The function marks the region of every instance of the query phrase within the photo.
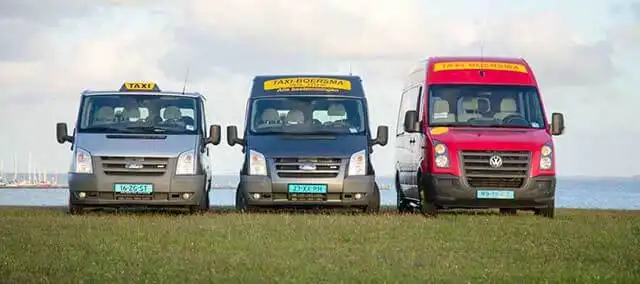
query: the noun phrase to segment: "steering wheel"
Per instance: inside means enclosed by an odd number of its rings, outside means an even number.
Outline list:
[[[518,125],[529,126],[529,122],[522,116],[518,114],[511,114],[509,115],[508,115],[502,119],[504,125],[505,124],[511,124]]]

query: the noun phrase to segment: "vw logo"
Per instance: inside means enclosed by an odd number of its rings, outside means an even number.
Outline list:
[[[496,155],[492,156],[491,156],[489,160],[489,165],[493,168],[498,168],[502,166],[503,162],[502,158],[500,156]]]
[[[299,164],[299,169],[302,170],[316,170],[316,166],[312,164],[301,164],[300,166]]]

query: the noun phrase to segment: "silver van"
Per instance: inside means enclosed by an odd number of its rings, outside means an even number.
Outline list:
[[[206,211],[209,207],[209,192],[212,182],[209,148],[209,144],[218,145],[220,141],[220,125],[207,126],[205,115],[205,97],[198,93],[162,92],[154,82],[125,82],[118,91],[83,91],[74,132],[69,136],[66,123],[57,123],[57,143],[70,142],[73,154],[68,176],[69,196],[69,213],[76,214],[90,207],[123,207],[127,206],[160,207],[187,207],[192,213]]]

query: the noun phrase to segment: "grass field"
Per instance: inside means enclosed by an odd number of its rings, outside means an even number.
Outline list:
[[[63,209],[15,208],[0,208],[0,283],[325,283],[627,283],[640,283],[640,211],[558,210],[558,216],[554,221],[522,212],[515,216],[503,216],[493,213],[441,214],[437,219],[427,219],[418,215],[399,215],[392,212],[376,215],[270,213],[240,214],[219,210],[202,215],[155,213],[95,213],[82,216],[68,216]]]

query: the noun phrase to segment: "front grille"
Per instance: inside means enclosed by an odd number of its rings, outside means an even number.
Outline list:
[[[341,167],[341,159],[337,158],[276,158],[274,160],[276,173],[278,177],[285,178],[333,178],[339,175]]]
[[[461,151],[461,160],[462,168],[468,184],[473,188],[519,188],[523,186],[528,176],[530,167],[531,153],[527,151]],[[500,166],[495,167],[490,164],[490,159],[495,156],[500,157],[502,162]]]
[[[163,176],[167,170],[169,162],[169,158],[129,157],[102,156],[99,160],[102,167],[103,172],[107,175],[130,176],[134,175],[137,176]],[[135,159],[135,163],[131,163],[134,161]]]

